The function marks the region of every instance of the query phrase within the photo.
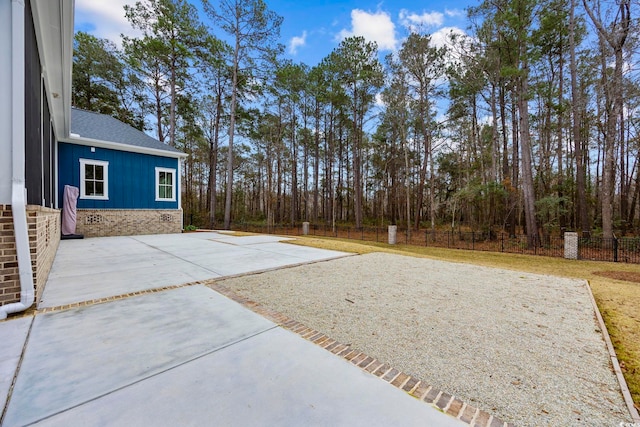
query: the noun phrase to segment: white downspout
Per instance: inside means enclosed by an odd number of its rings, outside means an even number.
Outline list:
[[[32,306],[34,301],[34,286],[30,252],[26,208],[25,163],[25,58],[24,50],[25,44],[25,9],[24,0],[12,0],[11,4],[12,22],[12,49],[11,56],[12,90],[11,94],[12,110],[11,132],[12,144],[12,212],[21,290],[19,302],[0,306],[0,319],[6,318],[8,314],[23,311]]]

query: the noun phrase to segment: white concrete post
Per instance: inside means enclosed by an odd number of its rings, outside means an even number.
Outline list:
[[[302,234],[306,236],[307,235],[309,234],[309,222],[303,222],[302,227]]]
[[[578,260],[578,232],[565,232],[564,237],[564,258],[569,259]]]
[[[388,244],[389,244],[393,245],[397,243],[397,225],[390,225],[388,228]]]

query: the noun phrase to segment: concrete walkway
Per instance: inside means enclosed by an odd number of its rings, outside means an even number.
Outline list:
[[[213,425],[271,426],[330,425],[369,426],[408,425],[456,426],[464,424],[413,398],[380,379],[288,331],[200,284],[68,309],[56,309],[29,317],[0,322],[0,340],[5,343],[0,351],[0,400],[6,402],[11,383],[15,382],[3,414],[2,426],[77,426],[132,425],[140,426]],[[340,253],[284,244],[269,236],[236,237],[215,233],[197,233],[180,235],[92,239],[62,242],[42,301],[45,308],[213,278],[345,256]]]
[[[54,307],[81,301],[85,301],[202,280],[236,275],[345,256],[344,253],[279,243],[283,238],[275,236],[258,236],[236,237],[226,234],[211,232],[163,235],[99,238],[69,241],[62,241],[54,262],[39,308]]]

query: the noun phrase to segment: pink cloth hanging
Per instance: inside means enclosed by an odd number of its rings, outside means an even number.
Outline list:
[[[79,196],[79,188],[67,185],[64,186],[63,203],[63,208],[61,229],[62,235],[74,235],[76,230],[76,212],[77,200]]]

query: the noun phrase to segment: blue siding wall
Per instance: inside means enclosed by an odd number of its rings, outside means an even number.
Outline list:
[[[178,202],[155,202],[155,187],[156,183],[155,170],[156,166],[176,169],[176,194],[179,194],[178,159],[158,156],[113,150],[96,147],[95,152],[91,152],[91,147],[60,142],[59,147],[59,178],[58,182],[59,192],[59,206],[62,207],[63,190],[65,185],[80,187],[80,158],[105,161],[109,161],[108,174],[108,190],[109,200],[94,200],[78,199],[78,208],[108,209],[178,209]]]

